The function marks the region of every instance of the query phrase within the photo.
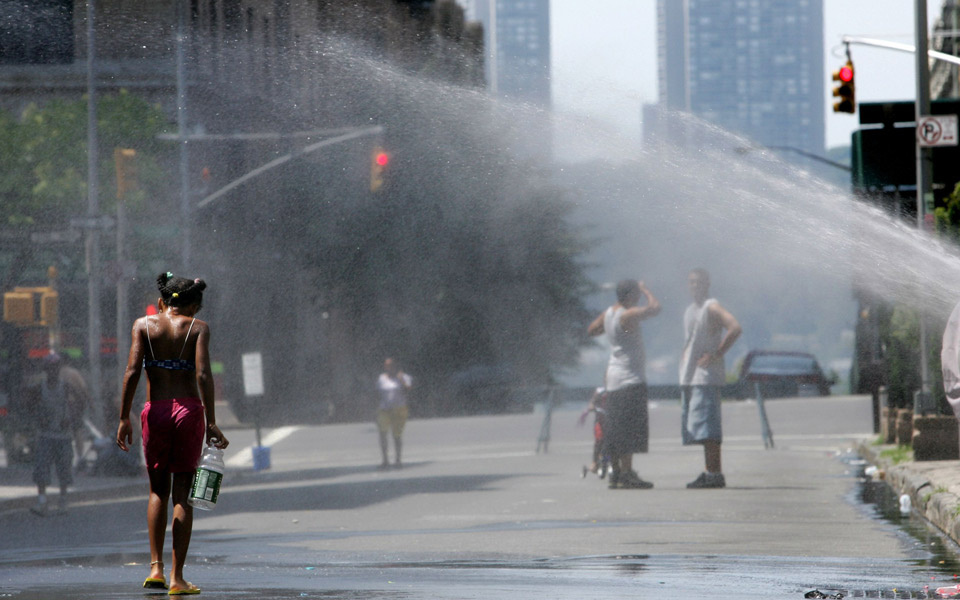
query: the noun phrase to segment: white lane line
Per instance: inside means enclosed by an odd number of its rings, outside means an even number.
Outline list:
[[[266,447],[271,446],[288,437],[301,428],[298,426],[286,426],[275,429],[265,436],[261,441],[262,445]],[[242,467],[252,465],[253,459],[252,451],[253,445],[243,449],[225,462],[226,466],[235,467]]]

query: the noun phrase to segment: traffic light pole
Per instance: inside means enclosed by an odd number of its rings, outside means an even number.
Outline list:
[[[180,267],[185,277],[192,270],[192,227],[190,199],[189,160],[189,150],[187,137],[187,103],[186,58],[185,39],[186,33],[185,24],[187,8],[185,0],[177,0],[176,5],[177,18],[176,51],[177,112],[179,143],[180,209],[181,238],[180,242],[181,254],[181,263]]]
[[[909,53],[916,53],[916,46],[912,45],[870,38],[865,38],[853,36],[843,36],[841,40],[843,44],[866,45],[866,46],[877,47]],[[933,50],[928,49],[927,54],[929,58],[960,65],[960,56],[956,56]],[[926,33],[924,29],[925,38]]]
[[[362,137],[381,135],[384,131],[384,126],[376,125],[377,126],[362,127],[350,130],[346,133],[322,140],[298,150],[279,157],[260,166],[233,180],[224,186],[200,200],[196,206],[197,209],[204,208],[223,196],[230,191],[235,188],[267,171],[282,165],[294,159],[321,149],[328,146]],[[198,139],[204,136],[191,136],[191,139]]]
[[[923,50],[928,50],[927,19],[927,11],[926,0],[916,0],[915,11],[916,59],[916,99],[915,106],[916,124],[920,123],[923,117],[930,114],[929,62],[928,53]],[[922,230],[925,226],[928,199],[932,200],[932,149],[920,145],[919,136],[916,136],[917,211],[917,227]],[[921,389],[914,399],[914,414],[923,414],[934,411],[931,390],[927,342],[926,319],[922,310],[919,315],[920,339],[920,361]]]
[[[90,372],[89,379],[92,402],[91,410],[94,423],[99,427],[104,427],[101,367],[101,293],[100,284],[101,280],[100,233],[96,227],[86,228],[86,239],[85,243],[88,292],[88,311],[87,352]],[[87,192],[88,207],[87,214],[90,219],[99,217],[98,143],[96,81],[95,26],[95,0],[87,0],[87,53],[88,131],[87,141],[88,159]]]

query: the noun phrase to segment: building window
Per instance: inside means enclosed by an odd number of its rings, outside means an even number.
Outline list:
[[[34,0],[27,2],[20,0],[0,0],[0,13],[5,15],[4,24],[0,31],[0,64],[60,64],[74,62],[73,0]]]

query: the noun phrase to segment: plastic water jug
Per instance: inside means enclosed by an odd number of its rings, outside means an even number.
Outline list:
[[[196,508],[204,510],[212,510],[216,505],[225,468],[223,460],[223,450],[218,448],[211,443],[205,449],[195,473],[188,503]]]

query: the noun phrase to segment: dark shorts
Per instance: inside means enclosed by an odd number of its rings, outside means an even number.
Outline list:
[[[35,450],[33,478],[35,484],[46,486],[51,483],[50,467],[54,466],[57,473],[58,481],[61,487],[66,486],[72,483],[72,471],[73,453],[72,440],[59,438],[48,437],[42,435],[38,436]]]
[[[605,452],[612,458],[629,454],[648,452],[649,434],[648,402],[647,385],[643,383],[608,392],[606,410],[606,419],[604,431]]]
[[[205,417],[202,402],[199,398],[181,398],[146,402],[141,415],[144,453],[147,469],[165,471],[171,473],[191,472],[196,469],[203,446],[205,426]]]

